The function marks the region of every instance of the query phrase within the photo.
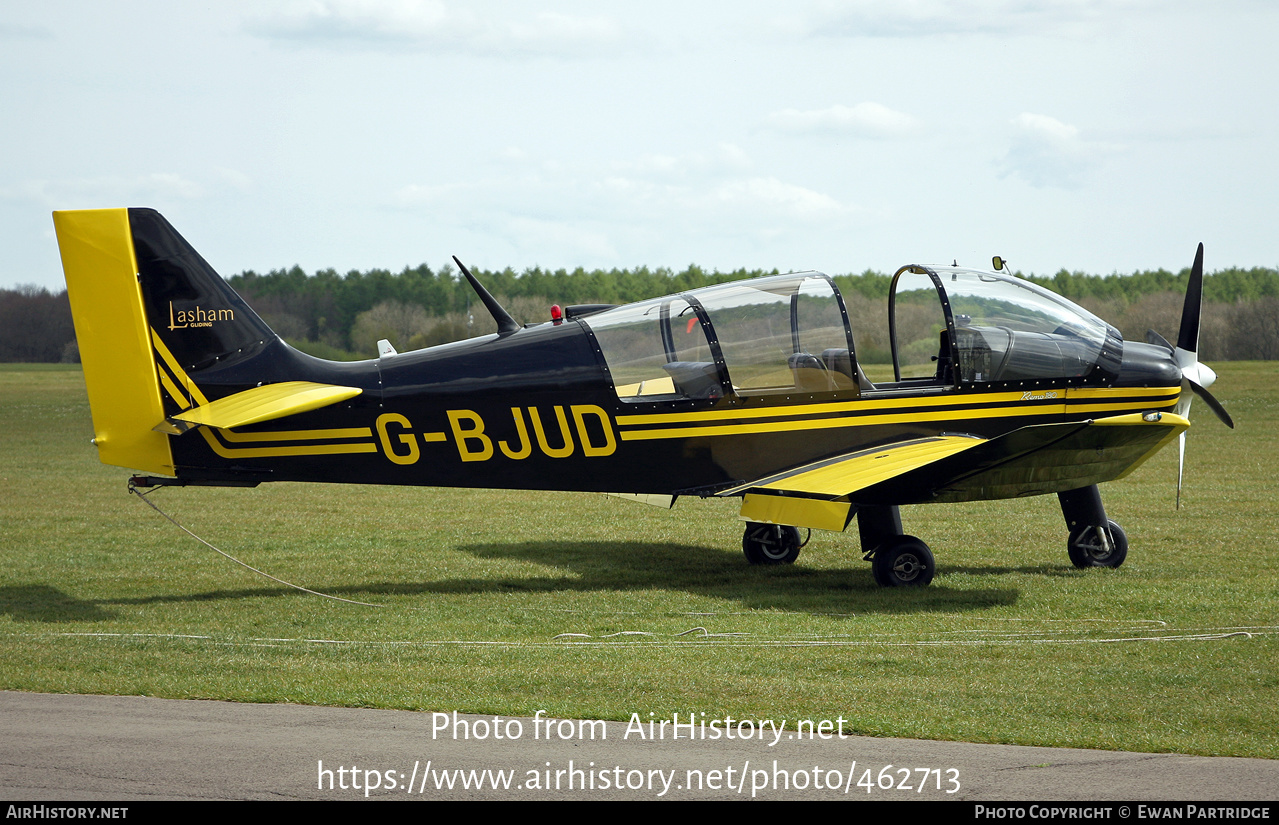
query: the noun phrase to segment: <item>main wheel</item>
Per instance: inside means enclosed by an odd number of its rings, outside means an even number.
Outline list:
[[[1095,527],[1090,525],[1071,532],[1068,541],[1068,554],[1075,567],[1083,569],[1094,567],[1119,567],[1126,558],[1128,547],[1126,535],[1120,525],[1110,519],[1104,535]]]
[[[793,563],[797,559],[802,545],[797,527],[748,522],[745,529],[742,544],[744,555],[749,563],[755,565],[772,565]]]
[[[928,546],[920,539],[907,535],[901,535],[890,539],[875,550],[872,562],[873,577],[879,585],[887,587],[921,587],[930,584],[935,571],[935,560]]]

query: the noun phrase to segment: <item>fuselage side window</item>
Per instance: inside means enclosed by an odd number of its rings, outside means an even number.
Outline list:
[[[703,326],[694,308],[683,297],[670,297],[625,306],[592,315],[585,319],[602,351],[619,398],[625,401],[648,401],[687,398],[715,398],[722,394],[720,377]]]
[[[819,273],[797,273],[707,287],[681,295],[611,309],[585,318],[603,354],[620,400],[633,402],[687,399],[710,399],[722,397],[728,388],[738,396],[828,392],[860,392],[858,373],[844,306],[831,280]]]
[[[695,293],[710,319],[735,394],[749,396],[804,392],[857,391],[858,387],[850,338],[838,293],[828,279],[816,273],[802,273],[710,287]]]

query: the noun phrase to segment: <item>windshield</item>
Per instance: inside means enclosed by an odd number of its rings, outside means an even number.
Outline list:
[[[702,322],[694,306],[680,295],[632,304],[595,314],[584,319],[594,334],[607,363],[618,396],[625,400],[651,400],[678,398],[716,398],[722,395],[721,381]]]
[[[734,283],[699,290],[695,294],[709,316],[735,391],[740,395],[849,389],[855,386],[851,376],[826,364],[837,353],[846,360],[851,348],[842,306],[832,282],[818,273],[802,273]]]
[[[944,382],[983,382],[1086,377],[1098,370],[1110,376],[1117,374],[1122,343],[1116,330],[1084,309],[1039,286],[1007,275],[944,267],[910,267],[900,272],[893,293],[894,348],[899,362],[899,379],[911,377],[910,366],[920,362],[923,354],[932,352],[931,361],[949,368],[951,345],[947,339],[953,334],[953,351],[957,359],[957,375],[942,375],[940,366],[933,377]],[[925,374],[918,366],[914,375]]]

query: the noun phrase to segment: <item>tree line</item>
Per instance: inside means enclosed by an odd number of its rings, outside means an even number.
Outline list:
[[[387,337],[401,352],[495,331],[495,324],[451,263],[434,270],[425,264],[397,272],[381,269],[341,273],[329,268],[309,274],[297,266],[261,274],[248,270],[227,280],[285,340],[311,354],[338,360],[376,356],[376,340]],[[761,270],[709,271],[694,265],[679,271],[665,268],[545,270],[477,270],[475,274],[519,322],[530,323],[548,320],[550,304],[626,303],[729,281],[778,273]],[[1200,356],[1206,360],[1279,359],[1279,269],[1226,269],[1205,276]],[[1189,270],[1173,273],[1163,269],[1102,276],[1063,270],[1052,276],[1022,276],[1069,298],[1119,327],[1126,340],[1144,340],[1148,328],[1175,339]],[[0,290],[0,361],[79,361],[66,293],[32,286]],[[892,275],[871,271],[833,277],[847,303],[860,356],[868,362],[887,358],[887,299]]]

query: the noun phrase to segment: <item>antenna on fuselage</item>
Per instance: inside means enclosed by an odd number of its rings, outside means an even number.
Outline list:
[[[453,255],[453,259],[488,310],[497,323],[499,335],[507,335],[519,330],[521,326],[480,283],[457,257]]]

